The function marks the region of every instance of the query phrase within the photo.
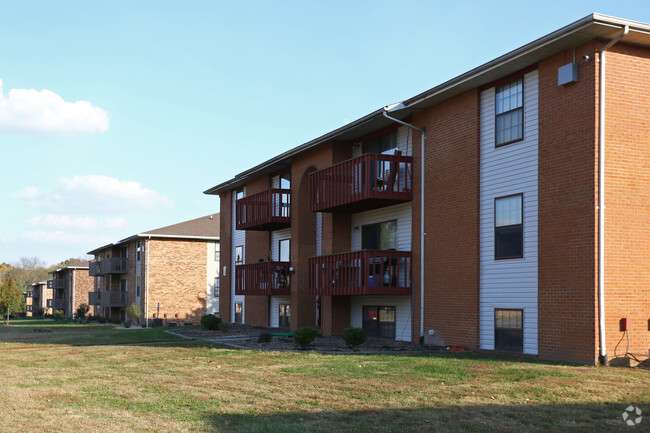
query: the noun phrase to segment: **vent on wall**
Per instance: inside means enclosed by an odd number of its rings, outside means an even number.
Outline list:
[[[565,65],[558,68],[558,85],[562,86],[565,85],[579,81],[578,80],[578,64],[574,63],[570,63]]]

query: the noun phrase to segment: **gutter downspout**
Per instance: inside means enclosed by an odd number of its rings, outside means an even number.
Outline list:
[[[383,115],[388,119],[417,131],[421,133],[421,192],[420,215],[421,224],[420,231],[420,344],[423,344],[424,330],[424,258],[425,254],[424,243],[426,233],[425,232],[424,207],[425,177],[425,141],[426,137],[425,132],[425,128],[419,128],[392,117],[387,114],[388,108],[384,107]]]
[[[145,291],[146,289],[145,298],[145,306],[146,324],[146,328],[149,328],[149,316],[148,312],[149,302],[149,242],[152,236],[149,236],[149,239],[145,240],[146,256],[146,278]]]
[[[598,150],[599,163],[598,172],[598,187],[599,191],[598,198],[598,297],[599,319],[599,339],[600,345],[599,362],[603,365],[609,365],[606,346],[605,315],[604,309],[605,305],[604,299],[605,281],[605,187],[605,79],[606,75],[605,62],[606,54],[607,50],[625,36],[629,31],[629,26],[625,25],[621,33],[602,48],[599,61],[599,117]]]
[[[75,308],[74,310],[75,302],[75,274],[76,270],[73,270],[72,273],[72,296],[71,315],[74,320],[75,318]]]

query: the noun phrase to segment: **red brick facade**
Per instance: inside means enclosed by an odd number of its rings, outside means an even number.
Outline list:
[[[519,72],[537,70],[538,84],[537,201],[537,285],[536,352],[540,358],[592,364],[598,361],[599,346],[598,299],[598,109],[600,49],[609,41],[595,39],[550,55],[548,50],[527,64],[519,63]],[[420,336],[420,207],[424,204],[425,215],[424,334],[432,328],[441,333],[447,344],[462,344],[474,349],[481,346],[480,180],[481,170],[481,91],[495,86],[495,82],[518,72],[516,68],[505,69],[500,77],[493,72],[476,86],[425,106],[417,106],[411,113],[407,123],[426,130],[425,155],[425,197],[420,195],[420,133],[411,133],[413,162],[412,241],[412,336],[416,342]],[[621,319],[626,319],[631,352],[640,358],[647,357],[650,341],[650,149],[646,140],[650,135],[650,49],[619,42],[610,49],[607,66],[605,280],[606,350],[609,358],[624,355],[625,349],[616,344],[627,335],[621,328]],[[309,174],[350,158],[354,143],[370,133],[361,123],[336,134],[345,135],[343,141],[324,140],[316,146],[297,149],[286,164],[292,172],[291,239],[292,266],[296,269],[291,282],[291,328],[317,324],[325,335],[337,335],[351,323],[352,300],[350,296],[310,296],[307,259],[316,255],[316,213],[309,210]],[[322,256],[349,251],[351,241],[351,212],[322,213]],[[269,325],[269,297],[251,296],[246,298],[246,323]],[[232,230],[232,189],[224,188],[221,194],[223,257],[230,256],[230,245],[225,244]],[[263,258],[269,247],[268,232],[246,232],[247,261]],[[576,83],[558,85],[558,69],[576,59],[580,75]],[[261,174],[244,184],[250,194],[270,187],[269,176]],[[228,311],[230,300],[224,289],[220,311]],[[386,122],[375,117],[376,131],[386,131]],[[360,133],[351,139],[357,127]],[[224,277],[224,287],[231,287]]]

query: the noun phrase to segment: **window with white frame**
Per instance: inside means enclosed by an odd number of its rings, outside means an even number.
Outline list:
[[[213,292],[214,297],[219,297],[220,295],[220,279],[219,277],[215,277],[214,281]]]
[[[496,139],[496,147],[524,139],[523,138],[523,77],[496,88],[496,97],[495,101],[496,115],[495,133]]]
[[[495,199],[495,234],[494,245],[495,259],[523,258],[523,193]]]

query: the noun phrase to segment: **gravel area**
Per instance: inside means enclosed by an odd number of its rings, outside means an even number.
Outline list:
[[[229,345],[235,347],[253,350],[284,351],[301,351],[306,350],[327,353],[337,352],[346,353],[382,353],[416,351],[443,351],[445,347],[413,345],[409,342],[369,337],[365,343],[353,349],[348,348],[341,337],[323,337],[315,339],[307,348],[301,348],[294,342],[293,337],[273,337],[271,342],[262,343],[258,342],[259,335],[265,333],[283,332],[287,330],[250,326],[251,325],[230,324],[226,331],[211,331],[193,328],[191,329],[177,328],[169,331],[187,338],[204,340]]]

